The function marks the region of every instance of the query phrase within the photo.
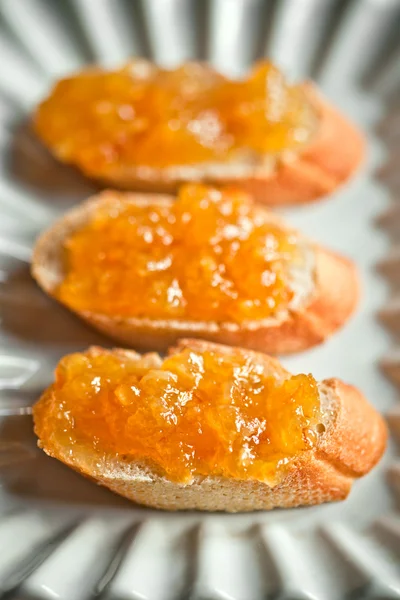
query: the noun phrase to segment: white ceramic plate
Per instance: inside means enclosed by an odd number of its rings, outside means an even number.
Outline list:
[[[340,600],[347,597],[400,598],[400,520],[393,491],[400,489],[400,463],[396,463],[396,449],[392,443],[381,463],[370,475],[357,483],[346,502],[309,508],[242,515],[204,514],[169,514],[138,507],[87,481],[37,450],[30,417],[23,414],[51,379],[51,371],[60,356],[95,343],[110,344],[42,294],[30,279],[28,265],[33,238],[55,217],[95,189],[75,172],[52,161],[30,134],[25,122],[34,103],[45,94],[54,78],[94,60],[107,64],[119,63],[131,54],[146,54],[169,66],[192,56],[204,56],[229,73],[239,73],[259,54],[269,54],[295,78],[315,73],[326,94],[366,130],[370,144],[369,162],[352,183],[329,200],[301,209],[285,211],[288,219],[314,238],[352,257],[360,267],[364,294],[355,318],[324,346],[283,361],[292,371],[312,371],[318,379],[334,375],[354,384],[385,414],[390,409],[394,426],[399,429],[400,415],[393,390],[378,369],[378,362],[389,349],[388,335],[375,318],[386,302],[386,283],[375,271],[388,252],[389,238],[376,224],[376,219],[388,209],[389,191],[373,176],[386,151],[373,134],[374,126],[387,113],[383,94],[394,93],[400,81],[398,69],[400,3],[396,0],[358,0],[351,2],[332,0],[210,0],[130,0],[0,0],[0,410],[3,417],[0,423],[0,590],[16,598],[78,600],[99,596],[113,600],[158,600],[182,598],[240,600],[259,600],[272,596],[287,599]],[[399,148],[400,133],[395,134],[396,115],[383,126],[393,148]],[[389,162],[385,173],[393,190],[400,189],[395,162]],[[399,304],[393,302],[383,315],[390,325],[400,316]],[[385,272],[396,273],[399,253],[383,263]],[[390,353],[385,367],[396,378],[398,357]],[[359,76],[365,76],[375,85],[366,91],[359,86]],[[21,409],[18,416],[3,416]],[[393,220],[387,212],[386,224]]]

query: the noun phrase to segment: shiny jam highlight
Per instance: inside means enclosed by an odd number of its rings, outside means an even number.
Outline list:
[[[119,455],[128,460],[149,461],[160,473],[177,482],[189,482],[194,475],[212,475],[240,479],[255,479],[275,485],[296,457],[315,446],[321,426],[320,402],[316,383],[311,375],[282,375],[266,367],[262,360],[237,353],[227,354],[217,351],[201,351],[186,349],[163,360],[156,354],[126,357],[103,351],[69,355],[62,359],[56,370],[55,382],[46,392],[34,408],[35,431],[48,451],[61,442],[73,456],[75,445],[86,447],[105,457]]]
[[[74,310],[113,316],[147,318],[198,320],[221,322],[242,322],[270,317],[280,308],[286,308],[293,297],[289,279],[289,270],[299,259],[298,241],[295,234],[282,230],[259,214],[246,194],[232,190],[219,190],[195,184],[182,187],[177,201],[140,206],[137,202],[129,202],[129,196],[110,191],[109,202],[104,202],[88,225],[74,233],[65,243],[65,278],[55,294],[61,301]]]
[[[276,154],[286,150],[295,150],[309,141],[314,125],[314,112],[301,86],[290,86],[277,68],[267,61],[257,63],[244,81],[231,81],[202,63],[188,63],[172,71],[160,69],[145,61],[137,60],[116,71],[96,69],[86,71],[58,82],[48,98],[39,106],[34,117],[34,125],[38,135],[60,160],[77,165],[89,176],[100,177],[120,169],[138,166],[158,167],[234,160],[254,154]]]

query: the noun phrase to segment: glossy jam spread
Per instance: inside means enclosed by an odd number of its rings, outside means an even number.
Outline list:
[[[257,212],[247,195],[230,189],[220,191],[202,185],[192,184],[182,188],[177,201],[151,205],[147,207],[127,200],[127,195],[110,192],[109,202],[104,202],[88,225],[74,233],[65,243],[65,278],[55,295],[73,310],[91,312],[113,316],[186,319],[225,322],[241,322],[269,317],[279,309],[287,307],[294,294],[291,288],[289,271],[300,259],[298,240],[295,235],[279,228]]]
[[[115,168],[140,166],[159,167],[207,162],[229,161],[244,155],[272,153],[295,149],[308,142],[314,127],[314,112],[306,98],[302,86],[289,86],[280,71],[269,62],[259,62],[244,81],[231,81],[201,63],[188,63],[172,71],[161,70],[144,61],[137,60],[116,71],[89,70],[58,82],[51,94],[38,108],[34,120],[36,132],[61,160],[78,165],[88,175],[100,177]]]
[[[311,375],[283,375],[266,368],[261,359],[245,357],[237,352],[226,356],[222,352],[185,350],[162,361],[158,355],[152,354],[128,358],[105,351],[70,355],[63,358],[56,370],[55,381],[34,408],[35,428],[46,449],[50,452],[54,443],[63,443],[73,457],[75,445],[86,446],[105,457],[117,454],[132,460],[148,460],[173,481],[188,482],[195,475],[216,475],[240,479],[256,479],[276,484],[295,457],[314,446],[322,428],[319,396],[316,382]]]

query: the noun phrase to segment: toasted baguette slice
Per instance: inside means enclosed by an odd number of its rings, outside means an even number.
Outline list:
[[[303,85],[305,94],[314,110],[316,119],[315,132],[310,142],[297,152],[285,151],[276,156],[268,155],[241,161],[226,163],[212,163],[192,165],[177,165],[161,168],[115,166],[107,172],[107,176],[98,177],[104,184],[122,189],[162,193],[175,193],[182,183],[195,181],[215,185],[234,185],[251,194],[257,202],[270,206],[299,205],[320,199],[332,193],[356,171],[365,156],[365,140],[360,131],[322,96],[313,84],[307,83]]]
[[[292,280],[295,296],[289,308],[280,311],[272,318],[241,323],[192,321],[167,319],[133,318],[113,317],[88,311],[80,312],[79,316],[97,329],[126,346],[155,349],[161,351],[168,347],[181,337],[198,337],[225,344],[240,346],[273,354],[297,352],[322,342],[345,322],[356,306],[359,294],[357,272],[352,262],[332,252],[315,245],[304,238],[301,243],[304,256],[304,267],[293,269]],[[55,296],[57,288],[64,279],[63,243],[73,232],[88,223],[98,208],[115,204],[116,194],[126,202],[147,205],[172,202],[171,196],[131,194],[108,191],[97,196],[70,211],[40,236],[36,244],[33,255],[32,274],[41,287],[51,296]],[[276,223],[278,218],[259,208],[268,219]]]
[[[146,165],[132,165],[115,162],[105,166],[86,168],[77,160],[74,164],[82,169],[86,175],[110,186],[130,190],[164,193],[174,193],[182,183],[197,181],[216,185],[235,184],[254,196],[256,200],[269,206],[306,203],[330,194],[355,171],[364,156],[365,142],[361,133],[319,93],[313,83],[305,83],[300,86],[309,105],[310,136],[307,142],[297,150],[284,150],[277,154],[258,154],[250,150],[243,150],[230,160],[192,164],[176,164],[165,167],[150,167]],[[155,63],[142,59],[135,59],[130,66],[131,73],[142,81],[152,77],[157,69]],[[37,116],[33,118],[33,126],[47,145],[46,128],[38,127]],[[49,144],[49,148],[62,160],[66,159]],[[201,68],[214,72],[212,66],[203,64]],[[97,72],[98,69],[89,68],[83,75]]]
[[[171,481],[161,474],[157,465],[137,461],[128,455],[104,457],[96,454],[92,446],[74,445],[73,453],[52,431],[51,440],[42,435],[42,423],[34,408],[35,431],[39,438],[38,445],[48,454],[109,489],[138,503],[166,510],[200,510],[237,512],[241,511],[268,510],[278,507],[286,508],[346,499],[354,480],[368,473],[381,457],[385,449],[387,434],[383,419],[357,389],[336,379],[329,379],[320,383],[319,387],[324,433],[320,434],[317,446],[300,454],[282,480],[274,488],[260,480],[240,480],[214,476],[196,477],[188,484],[180,484]],[[194,351],[214,350],[226,353],[239,352],[248,357],[254,356],[265,365],[266,372],[278,377],[287,373],[275,358],[245,350],[218,345],[198,340],[181,340],[176,347],[170,350],[170,355],[189,347]],[[133,352],[116,349],[113,353],[136,356]],[[96,354],[106,352],[100,348],[92,348],[91,352]]]

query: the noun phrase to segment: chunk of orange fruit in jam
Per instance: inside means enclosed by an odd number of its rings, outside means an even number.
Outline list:
[[[100,177],[117,168],[141,166],[154,167],[237,160],[244,156],[278,154],[285,150],[295,150],[309,141],[315,127],[315,113],[301,86],[290,86],[276,67],[266,61],[257,64],[245,80],[231,81],[202,63],[188,63],[172,71],[163,70],[138,59],[117,71],[89,70],[59,81],[49,96],[38,108],[34,118],[34,125],[38,135],[60,160],[77,165],[89,176]]]
[[[229,355],[215,350],[203,351],[185,349],[163,360],[156,354],[123,356],[107,351],[73,354],[63,358],[57,368],[55,382],[34,407],[35,430],[40,439],[46,440],[45,449],[51,452],[52,447],[61,443],[71,456],[84,450],[94,451],[99,460],[119,456],[123,459],[148,462],[162,474],[175,481],[188,482],[195,476],[213,475],[239,479],[257,479],[275,486],[298,456],[316,445],[321,427],[321,412],[317,383],[311,375],[291,375],[277,371],[258,357],[246,355],[234,350]]]
[[[287,308],[294,295],[290,280],[291,267],[301,260],[297,236],[280,228],[254,206],[247,195],[231,189],[220,190],[197,184],[182,187],[177,201],[153,203],[146,207],[117,192],[112,192],[108,202],[103,203],[89,224],[72,234],[65,242],[65,277],[55,294],[61,301],[75,311],[88,311],[109,316],[187,319],[223,322],[241,322],[269,317],[280,308]]]

